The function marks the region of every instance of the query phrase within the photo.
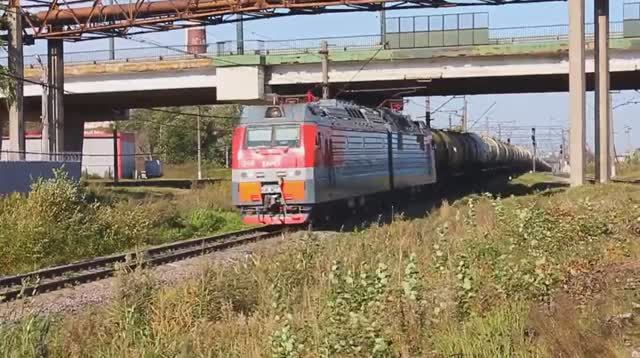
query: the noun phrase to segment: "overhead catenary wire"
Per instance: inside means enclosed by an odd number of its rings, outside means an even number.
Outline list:
[[[477,118],[469,128],[470,131],[485,115],[486,115],[490,112],[497,103],[495,101]]]
[[[336,97],[345,92],[349,87],[349,86],[362,71],[375,59],[382,49],[384,49],[386,44],[382,44],[374,53],[359,69],[344,85],[343,88],[334,96]]]

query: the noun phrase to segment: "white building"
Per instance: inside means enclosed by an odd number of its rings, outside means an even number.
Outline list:
[[[118,168],[119,178],[134,178],[135,166],[135,156],[136,152],[135,143],[135,134],[129,133],[118,132],[114,142],[114,137],[113,132],[101,130],[91,130],[84,133],[82,157],[82,173],[86,175],[95,176],[106,178],[112,177],[114,172],[114,149],[117,148],[118,158],[117,164]],[[41,133],[39,132],[30,132],[25,135],[26,161],[36,161],[41,160],[42,156]],[[8,137],[2,137],[2,148],[8,148],[9,144]],[[2,157],[0,159],[6,160],[7,153],[1,153]]]

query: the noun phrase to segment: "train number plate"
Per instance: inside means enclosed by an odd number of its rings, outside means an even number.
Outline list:
[[[280,193],[280,187],[277,185],[264,185],[266,186],[262,186],[261,191],[264,194],[271,194]]]

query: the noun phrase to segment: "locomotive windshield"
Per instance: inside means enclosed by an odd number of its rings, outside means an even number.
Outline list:
[[[298,147],[299,143],[300,131],[299,126],[261,126],[259,127],[249,127],[247,131],[247,140],[246,144],[247,148],[266,147]]]

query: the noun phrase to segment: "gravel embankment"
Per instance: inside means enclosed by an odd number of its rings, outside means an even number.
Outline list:
[[[41,294],[25,299],[0,304],[0,320],[12,320],[31,314],[73,313],[90,306],[103,305],[113,298],[117,278],[110,278],[88,283],[56,291]],[[245,259],[248,255],[258,254],[267,250],[279,247],[289,240],[299,237],[300,233],[294,233],[285,238],[279,237],[268,239],[205,255],[156,267],[150,269],[155,279],[162,285],[177,285],[202,273],[212,263],[230,264]]]

